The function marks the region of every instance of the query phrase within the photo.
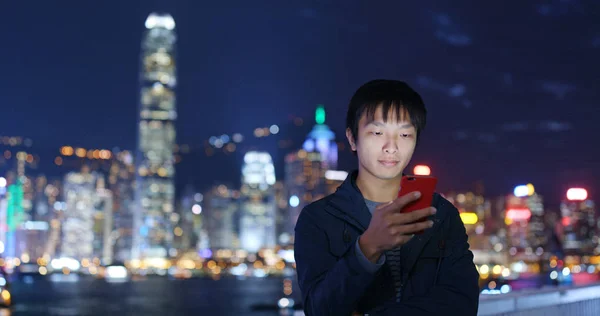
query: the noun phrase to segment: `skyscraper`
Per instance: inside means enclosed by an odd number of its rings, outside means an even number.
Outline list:
[[[535,192],[535,187],[531,184],[516,186],[513,193],[508,195],[506,200],[505,221],[507,228],[507,234],[509,246],[509,253],[513,258],[526,259],[535,260],[544,253],[544,247],[546,243],[544,220],[544,213],[543,198]]]
[[[302,209],[308,204],[333,192],[337,187],[347,176],[346,172],[336,170],[338,158],[338,147],[335,141],[335,134],[325,123],[326,113],[323,105],[318,105],[314,115],[316,123],[304,142],[301,149],[285,156],[285,191],[288,197],[288,220],[287,234],[282,237],[292,239],[295,225]]]
[[[337,144],[335,141],[335,134],[325,123],[326,113],[323,105],[318,105],[318,106],[315,112],[315,120],[316,124],[308,135],[303,145],[303,149],[309,152],[319,152],[322,165],[323,170],[333,170],[337,168],[338,152]]]
[[[128,151],[122,151],[115,154],[115,159],[112,159],[108,175],[108,189],[112,192],[114,204],[112,219],[114,223],[113,228],[115,232],[113,243],[114,243],[114,259],[121,262],[125,262],[131,260],[131,254],[133,235],[133,221],[135,201],[134,180],[136,171],[133,161],[133,155]]]
[[[294,228],[302,209],[310,203],[323,197],[327,194],[327,189],[325,181],[325,175],[326,171],[323,166],[319,152],[308,152],[304,148],[285,156],[285,179],[284,183],[288,204],[287,221],[288,223],[284,237],[279,237],[293,242]]]
[[[587,190],[580,188],[570,188],[567,192],[566,199],[561,202],[560,208],[562,217],[561,221],[562,225],[562,240],[564,249],[567,254],[580,256],[592,254],[599,254],[596,252],[598,245],[598,238],[596,234],[597,227],[600,223],[596,219],[595,204],[588,196]]]
[[[220,249],[226,249],[237,248],[239,244],[234,222],[234,218],[238,210],[240,193],[229,188],[225,184],[214,186],[203,195],[203,206],[196,204],[197,213],[202,213],[202,226],[203,232],[200,233],[200,249],[205,254],[208,247],[213,251],[217,251]]]
[[[276,181],[273,163],[271,156],[265,152],[256,152],[252,151],[245,154],[244,159],[244,164],[242,170],[242,198],[240,220],[240,238],[241,248],[249,252],[257,252],[263,248],[273,248],[276,243],[276,228],[275,224],[276,210],[275,190],[274,185]]]
[[[174,183],[174,158],[176,109],[175,104],[176,71],[175,56],[175,23],[171,15],[151,13],[145,23],[147,30],[143,38],[141,59],[141,84],[138,129],[138,139],[136,159],[136,181],[133,247],[132,259],[168,258],[173,236],[173,231],[169,219],[174,207],[175,188]]]
[[[94,235],[94,208],[95,188],[99,175],[94,172],[90,172],[88,167],[85,165],[81,172],[70,172],[65,176],[64,185],[64,196],[66,204],[66,208],[62,226],[63,230],[63,235],[61,247],[62,256],[78,260],[93,258],[94,253],[93,249]]]

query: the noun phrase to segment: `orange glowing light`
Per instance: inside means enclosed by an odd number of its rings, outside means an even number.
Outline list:
[[[75,151],[75,153],[78,157],[83,158],[85,157],[87,152],[86,149],[82,148],[77,148]]]
[[[429,176],[431,173],[431,168],[425,165],[416,165],[413,171],[415,175],[420,175]]]
[[[60,151],[61,151],[61,154],[65,156],[72,156],[74,152],[73,148],[70,146],[63,146]]]

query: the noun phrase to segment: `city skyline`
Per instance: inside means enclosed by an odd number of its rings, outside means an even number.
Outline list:
[[[584,66],[593,61],[599,46],[594,36],[577,38],[558,32],[544,35],[556,19],[573,29],[592,28],[590,15],[582,14],[571,3],[524,7],[512,13],[515,22],[504,29],[475,30],[468,26],[484,17],[498,21],[491,11],[428,9],[412,8],[426,32],[421,36],[407,35],[401,39],[414,44],[412,50],[397,55],[401,45],[391,43],[383,49],[349,49],[356,46],[373,47],[379,40],[398,33],[378,18],[385,16],[351,3],[336,11],[325,6],[297,7],[290,4],[276,6],[268,13],[255,9],[238,17],[242,9],[213,8],[209,13],[176,2],[163,8],[172,13],[178,24],[180,65],[179,74],[177,134],[181,144],[201,144],[212,135],[243,133],[250,148],[270,151],[280,180],[284,155],[298,148],[313,124],[312,116],[317,104],[325,104],[328,124],[343,144],[343,116],[348,98],[359,84],[374,77],[392,77],[406,80],[422,94],[430,113],[430,122],[413,163],[427,163],[441,179],[440,188],[471,189],[476,180],[482,180],[492,195],[508,192],[517,184],[532,182],[552,205],[557,205],[569,186],[584,186],[596,197],[600,169],[595,161],[599,149],[586,144],[598,138],[594,133],[593,67]],[[12,105],[0,121],[3,136],[29,136],[34,142],[33,146],[51,165],[61,145],[70,145],[91,148],[135,149],[138,62],[144,19],[157,8],[124,5],[118,12],[108,6],[89,16],[49,7],[51,14],[32,13],[28,18],[9,22],[22,32],[22,38],[7,35],[14,44],[0,54],[4,58],[19,61],[7,66],[14,77],[0,86],[0,103]],[[189,183],[201,189],[217,182],[238,183],[243,152],[239,150],[235,155],[204,157],[202,151],[192,153],[178,165],[178,173],[195,176],[177,177],[178,189]],[[253,128],[277,124],[282,128],[278,138],[254,139],[252,135]],[[354,167],[354,158],[346,151],[340,151],[339,169],[348,170]],[[49,38],[56,42],[42,59],[30,44],[50,46]],[[277,140],[294,139],[294,147],[277,151]],[[299,128],[292,124],[288,115],[302,117],[306,123]],[[221,29],[226,36],[218,36],[205,29]],[[512,34],[508,40],[500,39],[504,31]],[[407,17],[400,27],[416,22]],[[112,23],[100,24],[99,18],[108,19]],[[368,39],[365,30],[378,35]],[[441,55],[416,53],[442,51]],[[520,32],[527,24],[533,25],[525,32]],[[584,7],[590,2],[575,1]],[[45,29],[28,26],[47,25]]]
[[[398,265],[389,256],[381,270],[399,282],[398,310],[417,310],[423,292],[439,291],[434,301],[444,306],[442,296],[458,293],[447,273],[469,264],[478,285],[480,314],[524,314],[542,310],[582,315],[600,307],[597,292],[600,275],[600,224],[597,203],[600,193],[600,136],[596,123],[600,117],[595,98],[600,44],[599,9],[594,0],[550,0],[533,4],[513,1],[482,4],[476,1],[430,2],[421,5],[396,2],[326,1],[293,3],[277,1],[212,3],[177,0],[106,1],[101,4],[48,2],[5,4],[0,55],[7,75],[0,77],[0,311],[25,313],[110,314],[154,313],[169,314],[303,314],[317,306],[334,310],[312,299],[338,275],[348,272],[357,277],[368,276],[354,257],[365,249],[357,237],[366,236],[367,204],[348,212],[363,197],[348,175],[359,166],[345,139],[345,119],[348,99],[362,83],[379,77],[406,81],[423,97],[429,114],[415,154],[403,173],[438,177],[433,204],[438,210],[431,227],[403,245],[402,280],[395,279]],[[373,313],[364,287],[353,294],[360,302],[339,309]],[[306,288],[305,252],[316,259],[315,281]],[[340,190],[345,191],[332,197],[319,215],[304,206]],[[477,301],[474,282],[469,300]],[[419,286],[432,280],[431,288]],[[314,229],[302,231],[306,223]]]

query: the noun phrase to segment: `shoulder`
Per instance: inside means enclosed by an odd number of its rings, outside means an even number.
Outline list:
[[[460,219],[460,215],[458,209],[448,200],[439,193],[435,193],[434,196],[433,205],[438,211],[436,215],[438,215],[440,220],[445,221],[449,221],[452,223],[456,221],[456,219]]]
[[[305,225],[318,225],[323,219],[327,215],[325,210],[331,199],[332,195],[328,195],[318,200],[312,202],[304,207],[301,211],[299,215],[298,220],[296,224],[296,229]]]
[[[302,212],[320,212],[324,211],[324,210],[329,203],[333,195],[333,193],[322,198],[312,202],[307,205],[303,208]]]
[[[433,206],[442,211],[448,214],[457,214],[459,213],[456,207],[448,200],[440,194],[438,193],[434,193]]]
[[[444,214],[441,216],[445,217],[442,220],[444,226],[443,231],[444,231],[451,236],[456,237],[462,236],[466,234],[466,230],[463,222],[460,216],[460,213],[456,207],[452,203],[442,196],[436,193],[437,197],[437,203],[434,203],[434,205],[438,210],[438,214]]]

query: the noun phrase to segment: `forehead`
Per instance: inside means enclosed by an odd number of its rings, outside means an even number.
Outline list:
[[[386,106],[379,104],[379,105],[367,108],[361,117],[360,121],[362,126],[375,122],[394,124],[404,124],[409,123],[412,127],[412,123],[410,115],[406,108],[402,106]]]

